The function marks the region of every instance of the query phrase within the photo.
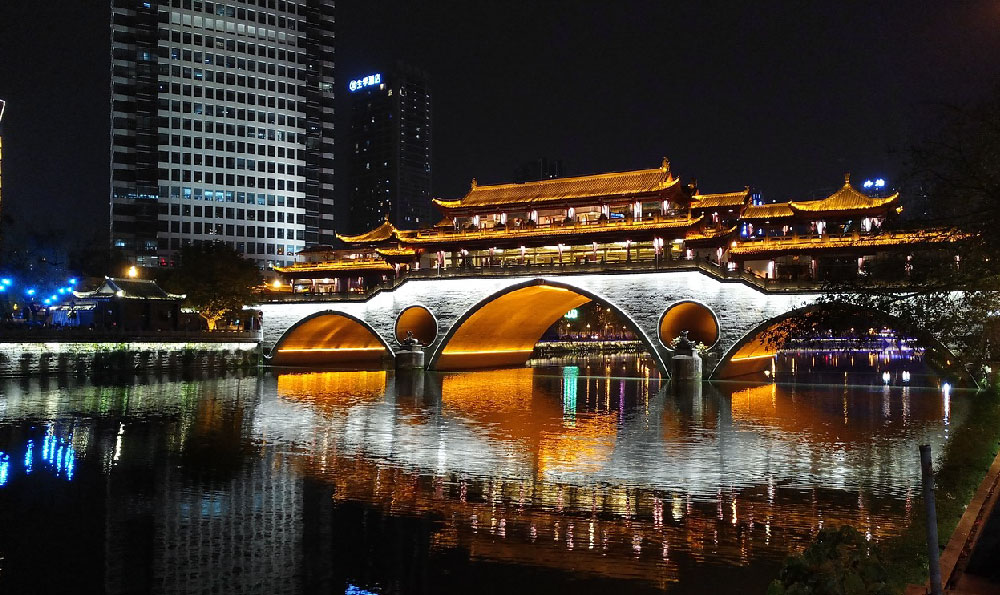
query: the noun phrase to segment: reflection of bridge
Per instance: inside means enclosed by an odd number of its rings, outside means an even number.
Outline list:
[[[745,371],[746,364],[769,365],[773,350],[749,340],[761,324],[815,300],[814,293],[771,293],[740,282],[731,283],[693,270],[648,273],[466,278],[414,279],[362,302],[351,300],[264,304],[264,341],[276,365],[319,365],[361,361],[374,362],[387,359],[402,347],[400,342],[409,330],[427,346],[428,367],[442,371],[524,364],[541,335],[569,310],[593,300],[611,307],[647,347],[662,370],[671,355],[667,344],[684,329],[694,338],[711,346],[715,376],[731,376]],[[714,366],[714,362],[735,360],[741,366]]]

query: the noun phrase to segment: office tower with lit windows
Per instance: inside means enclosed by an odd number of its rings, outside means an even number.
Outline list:
[[[351,101],[351,116],[349,202],[352,231],[361,232],[378,226],[386,216],[399,229],[414,229],[431,224],[431,193],[432,103],[426,73],[398,63],[393,70],[362,75],[346,83]]]
[[[112,0],[111,243],[141,266],[170,266],[177,250],[188,243],[222,240],[263,267],[292,262],[294,253],[306,245],[333,241],[334,0],[230,0],[226,3],[197,0]]]

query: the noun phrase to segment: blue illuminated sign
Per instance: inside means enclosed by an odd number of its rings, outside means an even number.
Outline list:
[[[382,78],[380,73],[375,73],[350,81],[349,86],[350,91],[354,92],[362,89],[368,87],[381,84]]]

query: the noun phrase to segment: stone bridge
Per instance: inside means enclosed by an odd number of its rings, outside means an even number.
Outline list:
[[[719,378],[743,375],[769,364],[773,351],[755,338],[774,321],[816,300],[817,293],[769,293],[740,281],[725,281],[698,271],[667,271],[643,273],[411,279],[392,289],[381,291],[362,302],[356,299],[271,303],[263,304],[263,342],[272,366],[319,366],[354,362],[384,363],[400,350],[408,330],[426,346],[427,368],[441,370],[471,369],[524,364],[542,334],[569,310],[593,300],[616,311],[647,348],[662,372],[671,356],[669,341],[686,329],[691,337],[712,347],[705,366],[706,375]]]

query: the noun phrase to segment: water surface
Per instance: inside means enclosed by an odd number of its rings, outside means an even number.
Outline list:
[[[150,377],[103,386],[65,377],[0,382],[0,592],[217,593],[536,593],[558,591],[605,594],[609,588],[631,593],[762,592],[789,552],[799,551],[822,526],[852,524],[875,542],[898,535],[919,512],[912,504],[919,490],[918,443],[930,443],[939,457],[975,395],[942,391],[935,380],[919,376],[929,388],[910,387],[896,372],[884,384],[880,361],[847,383],[829,369],[812,385],[800,362],[793,379],[776,369],[781,384],[720,384],[677,395],[666,388],[652,364],[640,356],[533,362],[536,367],[476,372],[398,374],[385,371],[328,371],[217,378]]]

